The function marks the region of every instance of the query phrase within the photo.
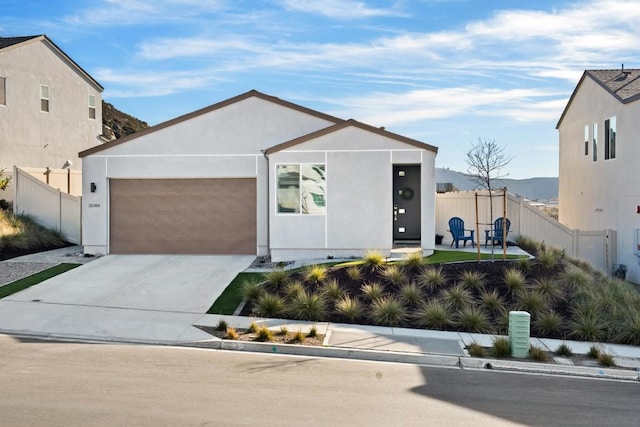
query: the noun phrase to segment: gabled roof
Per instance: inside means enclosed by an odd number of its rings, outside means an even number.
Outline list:
[[[255,97],[289,108],[335,123],[340,123],[345,120],[332,116],[268,95],[255,90],[252,90],[245,93],[209,106],[164,122],[135,133],[80,152],[79,157],[84,157],[149,134],[182,122],[202,115],[244,100],[251,97]]]
[[[105,89],[102,86],[63,51],[45,35],[37,35],[35,36],[7,37],[0,37],[0,50],[17,48],[27,44],[41,41],[48,45],[62,57],[67,60],[70,66],[76,69],[77,72],[84,77],[101,92]]]
[[[615,70],[586,70],[583,74],[572,94],[557,124],[556,129],[559,127],[575,96],[586,77],[590,78],[620,102],[624,104],[630,103],[640,99],[640,69],[617,69]]]
[[[352,119],[348,120],[303,136],[294,139],[269,148],[264,153],[268,155],[294,146],[340,130],[351,126],[355,127],[408,144],[415,147],[437,153],[438,148],[434,146],[391,132],[359,122]]]

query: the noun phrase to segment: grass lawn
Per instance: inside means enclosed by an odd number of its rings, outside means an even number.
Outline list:
[[[248,281],[258,281],[263,280],[263,273],[239,273],[213,304],[207,312],[207,314],[213,314],[232,315],[242,300],[242,285]],[[472,261],[477,260],[477,253],[473,253],[461,251],[440,251],[436,250],[432,255],[424,259],[426,264],[431,264],[457,262]],[[362,264],[363,260],[358,260],[345,263],[336,262],[322,263],[325,267],[355,265]],[[491,260],[491,254],[481,254],[481,260]],[[513,255],[507,255],[508,259],[523,258],[527,256]],[[501,259],[502,253],[496,253],[494,259]],[[293,272],[304,269],[304,267],[290,271]]]
[[[27,277],[0,287],[0,299],[30,287],[50,278],[82,265],[80,264],[73,264],[63,263]]]

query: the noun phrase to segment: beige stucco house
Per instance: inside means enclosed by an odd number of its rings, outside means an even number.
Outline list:
[[[434,248],[435,158],[437,149],[430,145],[352,120],[343,120],[254,90],[136,133],[81,152],[83,163],[83,244],[87,253],[255,254],[272,256],[273,260],[363,255],[366,250],[376,249],[388,252],[396,245],[414,245],[428,252]]]
[[[101,143],[102,125],[101,96],[103,87],[68,56],[45,35],[33,36],[0,38],[0,167],[11,173],[13,166],[59,169],[71,162],[71,169],[81,169],[78,152]],[[0,198],[5,198],[11,193],[7,191]]]
[[[640,69],[621,69],[613,70],[586,70],[573,93],[557,125],[559,132],[559,221],[571,228],[587,230],[615,230],[617,237],[607,249],[616,253],[617,263],[626,265],[628,269],[627,279],[640,284],[640,179],[640,146],[638,142],[640,135]]]

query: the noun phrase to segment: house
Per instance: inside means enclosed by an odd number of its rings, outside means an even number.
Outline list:
[[[10,173],[14,165],[23,167],[59,169],[65,167],[80,170],[79,152],[103,142],[98,139],[102,132],[101,94],[104,88],[46,36],[0,37],[0,167]],[[9,196],[7,191],[2,197]]]
[[[83,163],[83,242],[86,253],[119,254],[141,253],[204,254],[243,254],[270,255],[274,261],[298,258],[319,258],[361,255],[371,248],[388,252],[397,244],[414,245],[428,251],[434,248],[435,158],[438,149],[427,144],[353,120],[343,120],[253,90],[136,133],[81,152]]]
[[[618,264],[623,264],[628,268],[627,279],[640,284],[640,189],[637,184],[640,180],[640,146],[637,142],[640,135],[640,69],[621,69],[614,70],[589,70],[584,72],[557,124],[559,132],[559,221],[570,228],[586,230],[615,230],[616,239],[611,239],[606,250],[616,252]]]

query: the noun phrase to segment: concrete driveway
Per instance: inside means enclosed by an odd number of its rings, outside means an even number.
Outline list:
[[[0,330],[17,333],[31,333],[55,336],[71,336],[88,338],[161,342],[191,341],[210,337],[197,329],[192,327],[239,272],[247,268],[255,257],[251,256],[126,255],[108,255],[1,300],[0,305]]]

